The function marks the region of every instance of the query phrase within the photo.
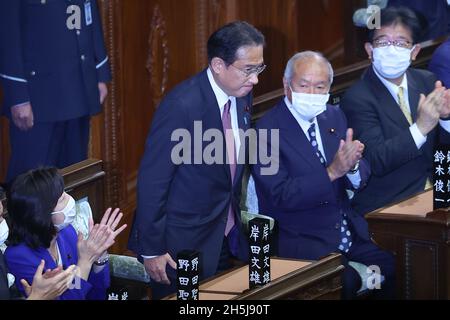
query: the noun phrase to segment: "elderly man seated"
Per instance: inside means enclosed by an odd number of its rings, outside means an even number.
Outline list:
[[[369,270],[381,273],[385,278],[384,283],[373,285],[375,295],[381,298],[393,298],[394,290],[394,260],[391,254],[380,249],[370,240],[366,220],[351,208],[346,189],[352,188],[355,192],[364,186],[370,173],[369,165],[362,157],[364,146],[361,142],[353,139],[352,129],[347,128],[346,118],[338,106],[327,105],[329,92],[333,77],[333,70],[329,62],[320,53],[308,51],[295,54],[288,62],[283,79],[285,97],[256,124],[257,129],[279,130],[279,139],[273,134],[269,134],[268,141],[259,140],[259,146],[267,144],[267,149],[272,151],[272,144],[279,144],[279,171],[273,175],[263,175],[261,169],[266,166],[261,163],[254,165],[252,170],[259,202],[259,209],[262,214],[271,216],[277,220],[279,228],[278,237],[278,252],[281,257],[305,259],[318,259],[332,252],[338,252],[342,254],[345,269],[343,283],[343,298],[354,298],[361,285],[361,280],[357,272],[347,264],[351,260],[369,266]]]

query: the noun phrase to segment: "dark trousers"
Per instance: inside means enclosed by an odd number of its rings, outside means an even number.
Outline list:
[[[29,170],[37,168],[41,166],[54,166],[58,168],[62,168],[86,159],[89,139],[90,116],[60,122],[40,123],[35,123],[32,129],[25,131],[21,131],[10,120],[10,128],[9,132],[10,136],[11,154],[7,175],[7,181],[9,182],[17,176]]]
[[[395,263],[394,256],[390,253],[381,249],[372,242],[361,239],[354,232],[353,244],[348,253],[344,254],[342,260],[345,267],[343,278],[343,290],[342,299],[355,299],[357,296],[357,292],[361,286],[361,278],[357,271],[347,263],[353,261],[361,263],[369,267],[371,266],[375,266],[379,268],[381,273],[385,278],[381,285],[381,289],[373,289],[373,292],[369,292],[374,299],[395,299]]]
[[[169,279],[171,283],[170,285],[166,285],[158,283],[152,280],[150,285],[152,290],[152,300],[159,300],[163,298],[176,292],[176,279],[170,278]],[[216,274],[227,270],[231,268],[232,266],[230,262],[231,255],[228,240],[224,238],[219,259],[218,267],[216,273]],[[170,266],[165,267],[170,269]]]

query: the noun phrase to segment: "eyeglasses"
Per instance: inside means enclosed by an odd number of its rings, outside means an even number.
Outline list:
[[[392,45],[396,47],[405,48],[409,48],[413,45],[412,44],[410,41],[404,40],[392,40],[394,41],[386,40],[375,40],[374,42],[374,46],[379,48],[380,47],[386,47],[390,45]]]
[[[234,67],[236,69],[242,73],[247,78],[248,78],[253,74],[257,75],[257,76],[264,71],[267,66],[264,64],[254,67],[250,67],[243,70],[231,64],[230,66]]]

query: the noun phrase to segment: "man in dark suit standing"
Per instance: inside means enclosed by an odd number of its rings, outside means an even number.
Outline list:
[[[450,21],[449,8],[450,4],[448,0],[388,0],[388,6],[398,7],[403,6],[410,8],[422,19],[422,35],[418,41],[421,41],[437,39],[439,37],[447,35],[450,31]]]
[[[382,251],[370,241],[366,222],[363,217],[352,210],[347,192],[353,193],[364,187],[370,173],[369,164],[361,157],[365,146],[360,142],[354,139],[352,129],[348,129],[346,119],[339,107],[327,105],[330,87],[333,79],[333,71],[331,65],[320,53],[308,51],[295,54],[288,62],[283,80],[285,94],[285,98],[257,122],[257,130],[279,130],[279,141],[273,139],[272,133],[268,142],[270,151],[275,143],[279,145],[279,171],[272,175],[264,175],[262,169],[266,166],[259,162],[253,166],[252,172],[259,201],[260,212],[275,218],[279,226],[278,239],[278,255],[282,257],[306,259],[318,259],[332,252],[342,252],[345,267],[343,298],[354,298],[361,285],[359,274],[347,264],[351,260],[370,266],[377,266],[386,279],[381,291],[376,292],[388,297],[393,297],[393,284],[394,268],[392,255]],[[259,146],[266,145],[265,141],[259,140]]]
[[[365,48],[373,64],[366,71],[362,79],[348,89],[342,101],[341,106],[347,117],[350,126],[354,129],[355,137],[365,144],[365,157],[371,165],[372,176],[366,188],[357,194],[353,200],[354,207],[359,213],[364,214],[393,202],[399,201],[425,189],[432,187],[431,183],[432,175],[433,148],[440,138],[442,142],[449,137],[450,123],[440,119],[449,116],[449,91],[445,89],[431,72],[409,68],[411,60],[415,60],[420,50],[416,35],[419,33],[419,26],[416,16],[410,9],[390,7],[381,11],[381,28],[373,31]]]
[[[64,167],[87,158],[89,135],[90,116],[101,111],[101,106],[107,94],[106,82],[111,79],[96,0],[50,1],[32,0],[0,0],[0,79],[4,90],[4,97],[2,113],[10,119],[10,134],[11,154],[7,176],[8,182],[19,174],[42,165]]]
[[[198,250],[201,255],[201,278],[209,277],[229,267],[228,259],[231,255],[245,260],[248,249],[240,231],[240,217],[239,202],[244,159],[246,155],[243,149],[245,142],[239,136],[238,129],[247,130],[250,126],[251,90],[258,82],[258,76],[265,68],[263,57],[264,36],[252,26],[244,22],[234,22],[219,29],[208,39],[208,68],[177,86],[164,98],[154,116],[138,175],[138,203],[136,220],[131,235],[129,247],[143,257],[145,267],[153,281],[152,288],[154,298],[160,298],[175,291],[175,260],[177,253],[185,249]],[[220,159],[207,159],[208,147],[212,140],[222,145],[213,152]],[[180,152],[179,146],[183,141],[187,147]],[[178,142],[182,135],[188,135],[185,140]],[[217,134],[207,138],[208,132]]]
[[[429,70],[432,71],[443,84],[445,87],[450,88],[450,38],[449,38],[436,49],[429,64]]]

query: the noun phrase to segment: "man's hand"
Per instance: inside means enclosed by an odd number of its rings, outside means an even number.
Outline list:
[[[98,85],[100,100],[100,104],[103,104],[104,100],[105,100],[108,93],[108,91],[106,83],[102,82],[99,82]]]
[[[144,265],[146,271],[153,280],[159,283],[170,285],[170,282],[167,276],[166,269],[167,262],[175,270],[177,266],[176,263],[168,253],[167,254],[148,259],[144,259]]]
[[[60,268],[42,274],[46,262],[42,260],[38,267],[34,276],[31,287],[25,279],[21,279],[21,283],[23,286],[28,300],[54,300],[68,289],[74,278],[76,266],[72,265],[65,270],[64,271]]]
[[[435,89],[427,96],[421,94],[417,112],[418,114],[416,123],[421,133],[425,136],[435,128],[438,123],[440,118],[447,118],[450,114],[450,107],[446,98],[448,94],[447,90],[443,87],[441,82],[437,81],[435,85]]]
[[[348,171],[356,165],[357,161],[361,159],[364,149],[364,144],[357,140],[353,140],[353,130],[349,128],[346,134],[346,141],[341,140],[340,145],[338,151],[335,156],[333,162],[327,167],[327,171],[330,178],[332,182],[348,173]]]
[[[13,123],[22,131],[26,131],[32,128],[34,124],[34,118],[32,108],[30,102],[25,104],[18,105],[11,107],[11,114]]]
[[[442,120],[443,119],[450,117],[450,89],[445,90],[445,91],[443,99],[444,99],[444,103],[442,108],[440,112],[440,116]]]

